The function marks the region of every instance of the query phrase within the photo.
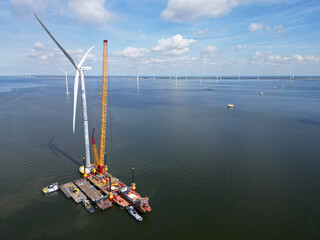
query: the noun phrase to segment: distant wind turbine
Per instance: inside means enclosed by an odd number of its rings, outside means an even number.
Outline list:
[[[69,95],[70,94],[68,90],[68,80],[67,76],[68,72],[64,70],[61,66],[57,65],[65,74],[66,84],[66,94]]]
[[[177,74],[176,72],[175,74],[175,87],[177,88],[178,87]]]
[[[133,69],[135,70],[137,75],[136,74],[137,84],[137,90],[140,90],[139,83],[139,74],[136,68]]]

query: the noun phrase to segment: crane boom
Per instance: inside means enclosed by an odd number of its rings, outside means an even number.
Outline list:
[[[95,128],[93,128],[93,132],[91,137],[91,141],[93,148],[94,152],[95,166],[96,166],[98,165],[99,157],[95,141],[94,136]]]
[[[103,173],[104,167],[105,146],[106,136],[106,129],[107,109],[107,81],[108,61],[108,40],[104,40],[103,47],[103,67],[102,88],[102,98],[101,119],[101,130],[100,149],[100,153],[98,167],[98,173],[101,174]]]

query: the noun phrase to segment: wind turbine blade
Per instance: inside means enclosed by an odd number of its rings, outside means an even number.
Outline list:
[[[132,66],[132,67],[136,72],[137,75],[138,73],[138,72],[136,68]]]
[[[34,15],[42,26],[52,39],[57,45],[60,49],[65,55],[73,65],[77,70],[77,67],[74,61],[71,57],[63,48],[51,34],[45,26],[37,16],[34,12]]]
[[[74,83],[74,97],[73,114],[73,133],[75,133],[75,124],[76,114],[77,98],[78,93],[79,77],[79,70],[77,70],[76,73]]]
[[[81,67],[85,60],[90,51],[95,47],[93,45],[86,53],[83,57],[78,65],[78,68],[82,68]]]
[[[61,66],[57,65],[64,73],[67,73]]]

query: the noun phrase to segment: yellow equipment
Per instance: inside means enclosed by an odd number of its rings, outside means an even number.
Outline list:
[[[98,156],[97,166],[98,170],[98,174],[100,175],[103,173],[104,167],[105,144],[106,136],[106,130],[107,110],[107,80],[108,60],[108,40],[104,40],[103,49],[103,67],[102,88],[102,98],[101,119],[101,128],[100,149],[100,156]],[[97,154],[95,153],[95,155],[99,155]],[[106,172],[107,168],[105,168]]]

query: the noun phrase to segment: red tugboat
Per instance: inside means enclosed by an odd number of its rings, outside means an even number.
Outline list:
[[[119,195],[127,201],[133,206],[140,212],[142,213],[151,212],[151,208],[148,202],[150,198],[146,197],[142,198],[139,194],[135,192],[135,188],[136,188],[134,181],[134,168],[132,168],[132,187],[131,189],[129,188],[125,185],[121,187],[120,186]]]
[[[147,197],[143,198],[137,193],[131,189],[130,189],[126,186],[124,186],[120,188],[119,195],[127,201],[133,206],[140,212],[142,213],[151,212],[151,207],[150,207],[148,202],[149,198]]]

